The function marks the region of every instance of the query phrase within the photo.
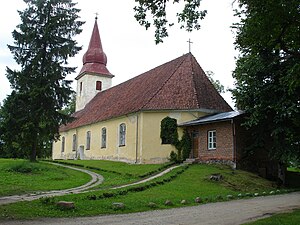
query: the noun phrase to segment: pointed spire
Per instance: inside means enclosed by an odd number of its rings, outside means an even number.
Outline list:
[[[111,77],[113,76],[108,70],[106,67],[107,63],[107,59],[106,55],[103,50],[100,36],[97,21],[97,16],[96,16],[93,30],[89,44],[88,49],[84,55],[83,58],[83,66],[79,74],[76,79],[78,79],[86,73],[90,73],[97,74]]]

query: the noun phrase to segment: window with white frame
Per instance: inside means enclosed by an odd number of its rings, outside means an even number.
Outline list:
[[[86,137],[86,150],[90,150],[91,140],[91,131],[88,131]]]
[[[106,137],[107,139],[106,133],[106,129],[104,126],[101,131],[101,148],[106,148]]]
[[[123,122],[121,125],[120,123],[119,130],[119,146],[125,146],[126,134],[126,126]]]
[[[73,134],[72,145],[72,150],[75,151],[77,147],[77,142],[76,138],[77,140],[76,134]]]
[[[65,137],[62,137],[62,141],[61,152],[64,152],[65,150]]]
[[[210,130],[212,131],[208,131],[208,149],[211,150],[216,149],[216,130]]]

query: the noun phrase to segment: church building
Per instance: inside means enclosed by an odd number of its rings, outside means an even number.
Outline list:
[[[171,151],[176,151],[175,147],[169,143],[163,142],[160,137],[161,121],[167,117],[175,118],[178,124],[189,126],[189,121],[193,121],[205,116],[232,111],[232,109],[217,91],[207,77],[195,58],[191,53],[185,54],[118,85],[112,87],[113,76],[107,68],[107,57],[103,50],[100,36],[96,19],[87,52],[83,55],[83,66],[77,77],[76,111],[73,115],[74,121],[60,127],[60,140],[53,144],[53,159],[100,159],[122,161],[133,163],[162,163],[168,161]],[[184,127],[179,125],[178,131],[181,138]],[[206,139],[202,141],[207,143]],[[197,153],[197,157],[201,155]]]

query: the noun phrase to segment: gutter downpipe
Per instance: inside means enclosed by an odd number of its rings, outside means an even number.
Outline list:
[[[139,141],[138,143],[139,133],[139,112],[137,112],[136,117],[137,118],[136,123],[136,147],[135,145],[136,151],[136,155],[135,164],[139,163],[138,162],[138,147]]]
[[[233,159],[234,164],[233,166],[235,170],[237,166],[236,157],[236,135],[235,124],[233,119],[231,119],[232,128],[233,142]]]

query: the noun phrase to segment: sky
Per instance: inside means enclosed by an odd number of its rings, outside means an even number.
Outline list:
[[[78,67],[75,73],[68,76],[67,79],[72,80],[77,76],[82,66],[82,56],[87,50],[95,19],[95,13],[98,13],[98,25],[103,48],[108,58],[107,68],[115,76],[113,79],[113,86],[123,82],[138,75],[184,54],[189,52],[189,39],[193,42],[191,45],[191,52],[194,56],[204,71],[211,71],[215,74],[214,79],[218,79],[227,88],[232,88],[234,81],[232,77],[232,72],[235,67],[235,58],[238,54],[234,47],[234,33],[230,27],[235,20],[233,15],[232,0],[201,0],[201,9],[206,9],[208,12],[204,20],[200,21],[201,29],[197,31],[189,32],[179,29],[179,25],[177,25],[175,15],[180,6],[176,5],[170,4],[168,8],[167,15],[175,25],[169,29],[169,37],[165,38],[163,43],[156,45],[154,41],[154,29],[145,30],[145,28],[140,26],[135,20],[133,8],[136,4],[134,0],[73,0],[77,3],[77,8],[81,9],[80,15],[80,20],[86,22],[83,26],[83,32],[75,38],[80,46],[84,48],[74,57],[69,59],[70,66]],[[6,67],[13,69],[18,68],[6,44],[13,45],[13,39],[11,33],[20,22],[19,16],[17,10],[23,10],[26,5],[22,0],[1,1],[0,15],[0,104],[11,92],[10,85],[6,77]],[[222,95],[229,104],[234,107],[231,97],[231,94],[228,92]],[[76,84],[75,80],[72,85],[75,91]]]

